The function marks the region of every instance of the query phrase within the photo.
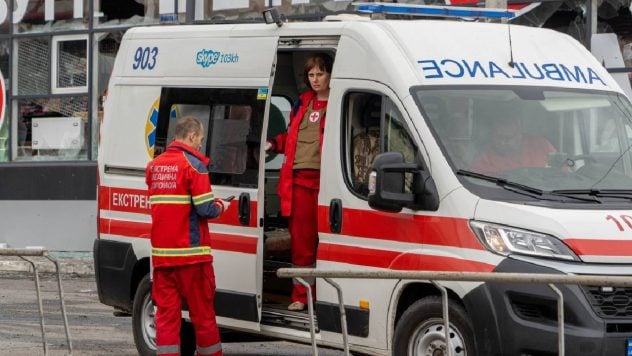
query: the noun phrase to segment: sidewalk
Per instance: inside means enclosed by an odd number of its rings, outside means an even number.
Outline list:
[[[61,274],[71,274],[79,276],[94,276],[94,267],[92,251],[73,252],[65,251],[50,251],[49,256],[59,262],[60,270]],[[0,271],[9,272],[32,272],[33,268],[31,264],[17,257],[4,257],[0,256]],[[51,273],[55,271],[55,266],[52,262],[45,258],[39,257],[28,258],[35,263],[39,272],[47,273]]]

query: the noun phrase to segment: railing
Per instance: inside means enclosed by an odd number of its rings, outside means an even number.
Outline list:
[[[337,290],[341,319],[341,327],[345,354],[349,355],[348,339],[342,292],[341,288],[331,280],[331,278],[376,279],[421,280],[431,281],[441,292],[442,296],[443,318],[446,344],[448,344],[449,337],[448,294],[447,289],[436,281],[488,282],[507,283],[546,284],[557,294],[558,346],[558,356],[564,356],[565,352],[564,333],[564,310],[563,306],[564,300],[561,292],[554,284],[589,285],[620,287],[632,287],[632,276],[574,275],[552,274],[540,274],[485,272],[454,272],[432,271],[367,271],[345,270],[324,270],[305,268],[282,268],[277,271],[277,275],[282,278],[297,278],[301,283],[309,288],[308,284],[303,281],[301,277],[322,278]],[[318,355],[318,351],[314,332],[315,322],[310,290],[308,294],[308,308],[310,319],[310,329],[312,345],[314,356]],[[446,355],[450,356],[451,349],[447,346]]]
[[[43,257],[52,262],[55,266],[55,272],[57,276],[58,287],[61,312],[64,324],[69,355],[72,355],[72,344],[70,336],[62,286],[59,265],[58,261],[48,255],[47,249],[37,248],[38,249],[30,248],[19,249],[13,248],[0,248],[0,256],[17,257],[29,263],[33,268],[36,291],[39,310],[39,315],[44,355],[48,355],[48,349],[45,330],[43,308],[39,282],[39,276],[36,264],[31,260],[25,257]]]

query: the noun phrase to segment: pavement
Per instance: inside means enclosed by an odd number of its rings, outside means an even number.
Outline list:
[[[50,251],[48,256],[58,261],[61,274],[81,277],[85,277],[94,276],[94,265],[92,251]],[[29,262],[25,261],[18,257],[12,257],[0,256],[0,272],[33,272],[33,267]],[[55,264],[43,257],[28,257],[28,259],[34,262],[39,272],[48,273],[55,272]]]

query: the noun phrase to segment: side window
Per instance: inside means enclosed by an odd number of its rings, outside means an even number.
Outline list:
[[[202,123],[207,134],[202,144],[202,153],[210,158],[209,170],[214,185],[223,185],[247,187],[256,187],[259,169],[258,159],[265,101],[257,98],[257,89],[222,89],[200,88],[163,88],[161,93],[155,152],[158,156],[174,138],[175,122],[178,118],[191,115],[197,117]]]
[[[403,153],[406,162],[411,163],[415,162],[417,149],[407,130],[400,112],[389,98],[380,94],[364,92],[352,92],[345,95],[345,142],[347,177],[354,192],[364,197],[368,196],[368,177],[375,157],[378,153],[390,151],[398,151]],[[406,179],[408,188],[412,182],[412,175]]]

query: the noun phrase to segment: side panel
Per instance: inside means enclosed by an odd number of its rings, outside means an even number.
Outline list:
[[[371,81],[337,80],[332,82],[323,154],[319,200],[319,242],[317,267],[321,269],[365,270],[404,270],[491,271],[501,259],[486,252],[468,227],[468,221],[473,214],[476,199],[464,190],[450,192],[441,178],[441,166],[447,166],[435,145],[423,142],[431,136],[415,119],[419,114],[411,114],[393,91],[384,85]],[[353,157],[364,157],[366,153],[354,152],[356,133],[373,130],[359,126],[371,120],[365,116],[382,116],[381,123],[376,124],[382,135],[388,131],[388,140],[380,149],[400,150],[412,160],[424,163],[426,168],[431,167],[439,193],[443,199],[437,211],[413,211],[405,209],[398,213],[379,212],[370,208],[352,172],[358,167]],[[356,307],[365,302],[369,304],[368,337],[350,336],[350,343],[381,350],[390,349],[394,321],[400,289],[407,284],[394,280],[345,280],[338,282],[342,285],[346,306]],[[337,303],[336,291],[325,283],[317,280],[317,299],[323,303]],[[337,198],[341,203],[341,232],[335,233],[330,226],[330,206]],[[446,285],[460,296],[465,295],[475,284],[453,283]],[[376,114],[367,114],[366,106],[372,105],[368,97],[379,98]],[[394,138],[405,135],[415,147],[395,145]],[[341,339],[339,334],[323,332],[323,339],[333,342]],[[398,134],[394,134],[396,117],[400,126]],[[351,124],[354,115],[359,119]]]

